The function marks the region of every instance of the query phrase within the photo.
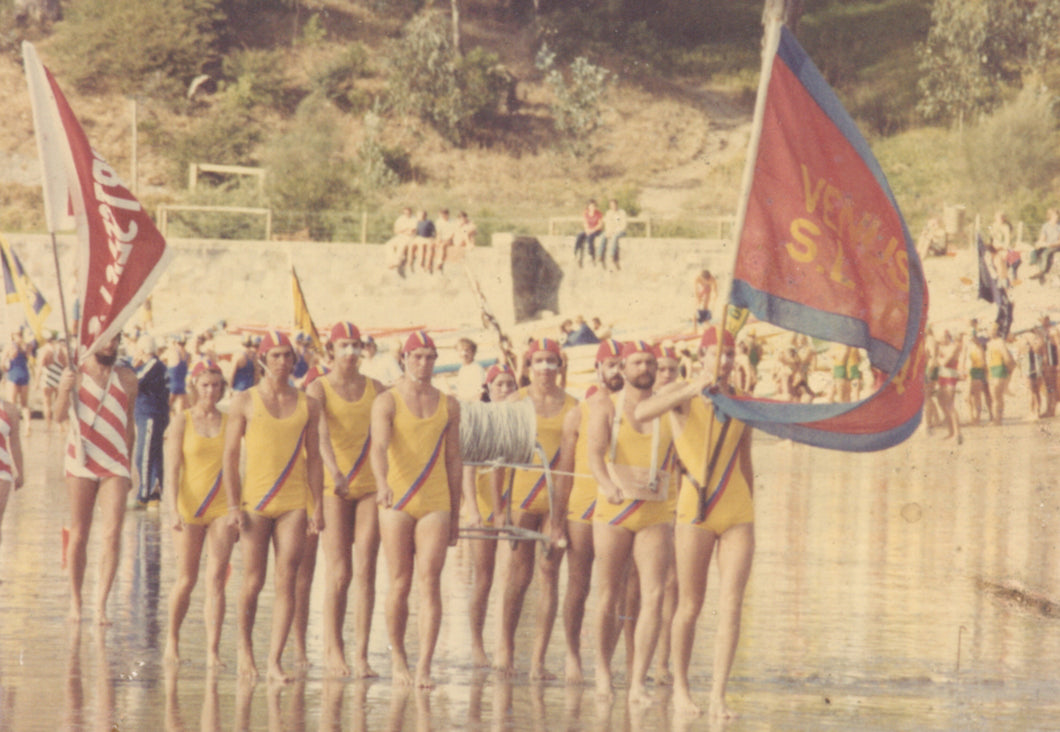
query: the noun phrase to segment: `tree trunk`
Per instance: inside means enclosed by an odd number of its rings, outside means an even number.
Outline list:
[[[460,0],[451,0],[452,30],[453,46],[455,54],[459,57],[463,56],[461,43],[460,22]]]
[[[37,24],[52,23],[62,19],[62,10],[60,0],[15,0],[15,14],[17,19],[29,20]]]

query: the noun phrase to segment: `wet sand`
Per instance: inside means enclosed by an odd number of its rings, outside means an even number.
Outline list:
[[[1021,419],[1019,391],[1004,427],[968,427],[962,446],[922,431],[899,447],[876,455],[829,452],[755,436],[757,551],[745,608],[742,636],[730,684],[730,704],[740,715],[730,729],[1054,729],[1060,716],[1060,584],[1060,500],[1057,496],[1060,419],[1032,422]],[[439,729],[707,729],[706,720],[673,720],[669,687],[655,686],[657,704],[631,714],[625,702],[625,657],[621,643],[615,657],[617,689],[613,704],[599,704],[590,685],[568,689],[562,682],[530,683],[527,674],[534,592],[532,588],[517,647],[519,674],[510,684],[471,668],[466,610],[471,571],[466,546],[451,551],[444,575],[445,616],[434,667],[435,689],[429,693],[394,690],[386,676],[366,683],[322,678],[320,636],[323,561],[314,586],[309,645],[312,666],[303,680],[286,687],[239,683],[235,673],[235,596],[241,575],[239,550],[234,554],[222,651],[229,667],[208,675],[205,664],[201,585],[196,588],[182,634],[182,667],[168,677],[162,664],[167,594],[173,580],[173,543],[157,514],[130,511],[126,518],[122,561],[109,606],[113,626],[101,630],[87,618],[75,628],[64,621],[68,605],[67,576],[60,568],[60,537],[67,510],[59,458],[61,439],[36,425],[26,445],[27,485],[10,500],[0,545],[0,730],[111,729]],[[693,658],[693,694],[705,704],[710,678],[716,588],[710,585]],[[382,566],[369,660],[380,673],[390,670],[381,604],[387,581]],[[271,578],[261,598],[255,640],[259,663],[264,660],[271,607]],[[98,535],[90,538],[85,600],[94,596]],[[551,670],[563,670],[562,626],[557,622],[549,655]],[[582,643],[591,684],[593,608],[591,597]],[[494,635],[500,593],[495,584],[486,642]],[[415,622],[410,619],[409,656],[416,659]]]

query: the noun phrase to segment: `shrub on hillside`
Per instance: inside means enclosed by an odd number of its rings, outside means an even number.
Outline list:
[[[226,80],[223,88],[224,102],[239,109],[248,111],[258,107],[264,108],[283,107],[292,92],[287,76],[285,59],[281,53],[258,49],[237,50],[225,57],[222,66],[222,74]]]
[[[545,73],[545,81],[553,92],[555,98],[551,108],[555,127],[560,137],[561,146],[578,158],[589,159],[596,153],[596,147],[593,138],[602,122],[602,103],[605,92],[614,75],[605,68],[594,65],[582,56],[576,57],[565,73],[555,65],[555,56],[546,46],[542,46],[535,61],[537,68]]]
[[[299,226],[308,229],[314,238],[329,238],[329,232],[323,230],[320,211],[349,208],[352,188],[350,167],[337,152],[341,150],[343,141],[337,118],[338,113],[318,96],[310,96],[300,104],[291,129],[268,143],[264,156],[267,169],[267,189],[270,206],[292,213]]]
[[[356,87],[356,81],[369,75],[370,71],[368,50],[363,43],[357,42],[344,48],[341,53],[323,62],[309,72],[310,80],[315,90],[331,101],[343,111],[348,113],[366,109],[370,103],[370,96],[367,92]]]
[[[217,164],[248,165],[256,164],[255,151],[262,137],[261,126],[250,116],[234,107],[219,105],[207,115],[198,118],[187,132],[173,135],[171,140],[161,139],[155,141],[161,147],[167,147],[176,168],[175,180],[186,179],[189,163],[200,162]]]
[[[1014,99],[966,131],[964,138],[964,152],[969,172],[968,181],[972,198],[992,202],[1002,200],[1020,190],[1048,189],[1060,165],[1060,156],[1057,149],[1057,123],[1055,113],[1055,100],[1047,94],[1031,90],[1024,90]]]
[[[62,76],[71,80],[80,90],[93,92],[116,91],[127,93],[143,92],[148,86],[155,93],[177,98],[184,93],[189,82],[210,62],[216,58],[219,30],[225,19],[222,0],[83,0],[67,5],[68,16],[57,25],[52,47],[59,56]]]
[[[506,82],[497,71],[497,56],[477,49],[460,58],[453,47],[447,18],[440,13],[426,12],[416,16],[407,24],[402,38],[392,46],[390,61],[389,101],[396,112],[416,116],[432,126],[447,139],[457,145],[465,145],[473,135],[475,128],[497,113]]]

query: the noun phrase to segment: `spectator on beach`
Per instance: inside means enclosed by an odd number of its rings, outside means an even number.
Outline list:
[[[482,366],[474,360],[477,352],[477,344],[469,338],[460,338],[456,347],[462,364],[457,374],[455,385],[455,395],[458,400],[471,402],[480,401],[482,396],[486,373]]]
[[[712,310],[713,304],[717,296],[717,282],[710,270],[704,269],[696,277],[694,284],[695,315],[694,320],[694,331],[698,332],[698,326],[704,325],[711,322],[713,317]]]
[[[467,249],[473,249],[476,245],[477,228],[465,210],[458,213],[456,235],[454,239],[454,245],[460,248]]]
[[[619,240],[626,235],[627,215],[625,211],[619,207],[616,199],[612,198],[609,202],[609,208],[604,215],[603,226],[603,237],[601,241],[599,263],[606,268],[606,255],[609,242],[612,250],[612,260],[615,270],[620,269],[619,259],[620,255]]]
[[[1000,210],[996,212],[994,220],[990,227],[989,232],[992,244],[1005,257],[1010,279],[1014,285],[1017,275],[1018,269],[1022,261],[1022,254],[1015,248],[1012,238],[1012,226],[1005,212]]]
[[[409,207],[405,207],[395,221],[393,228],[393,236],[386,244],[388,268],[396,270],[400,276],[404,277],[405,267],[413,263],[409,257],[411,247],[415,238],[417,221]]]
[[[583,267],[583,261],[586,247],[591,262],[595,262],[595,245],[597,238],[603,233],[603,214],[599,209],[595,200],[590,200],[583,214],[583,230],[576,236],[574,251],[579,267]]]
[[[592,331],[599,341],[603,341],[611,338],[613,324],[608,325],[604,325],[599,317],[593,316],[590,321]]]
[[[416,220],[415,233],[410,246],[410,257],[409,261],[410,271],[414,270],[418,257],[421,270],[428,270],[428,259],[434,249],[437,231],[433,221],[428,218],[427,210],[420,210]],[[433,271],[433,263],[430,271]]]
[[[395,339],[391,344],[389,352],[379,353],[376,341],[370,336],[365,337],[365,356],[361,372],[367,376],[377,379],[385,386],[390,387],[403,375],[403,370],[398,359],[402,345],[400,339]]]
[[[937,217],[931,217],[927,222],[917,242],[917,250],[922,259],[928,256],[945,256],[947,252],[947,235],[941,220]]]
[[[1048,208],[1047,213],[1047,220],[1042,226],[1031,257],[1031,262],[1038,265],[1039,271],[1030,277],[1037,280],[1044,285],[1045,278],[1051,269],[1055,255],[1060,248],[1060,213],[1057,208]]]
[[[562,346],[567,347],[579,345],[588,345],[600,342],[592,327],[587,323],[582,315],[578,315],[573,323],[568,320],[563,323],[561,329],[565,336]]]
[[[457,222],[452,220],[448,209],[444,208],[439,211],[439,218],[435,225],[436,235],[430,256],[429,271],[433,271],[436,264],[439,272],[443,271],[447,258],[449,249],[454,246],[458,226]]]

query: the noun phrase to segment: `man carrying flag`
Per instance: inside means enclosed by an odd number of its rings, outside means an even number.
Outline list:
[[[71,619],[80,619],[87,539],[97,498],[104,521],[97,617],[99,623],[107,623],[106,603],[117,566],[126,495],[130,488],[130,453],[134,433],[132,412],[137,392],[136,376],[130,369],[116,364],[118,341],[122,326],[145,300],[171,255],[159,230],[110,165],[92,147],[52,74],[42,65],[32,44],[23,42],[23,54],[42,169],[45,214],[55,250],[55,233],[76,227],[79,244],[77,302],[81,304],[76,336],[80,351],[69,360],[81,368],[64,372],[55,404],[59,413],[71,408],[74,416],[66,456],[67,484],[71,509],[69,548],[71,575]],[[62,279],[57,267],[58,288],[67,341],[72,343],[67,325]]]

